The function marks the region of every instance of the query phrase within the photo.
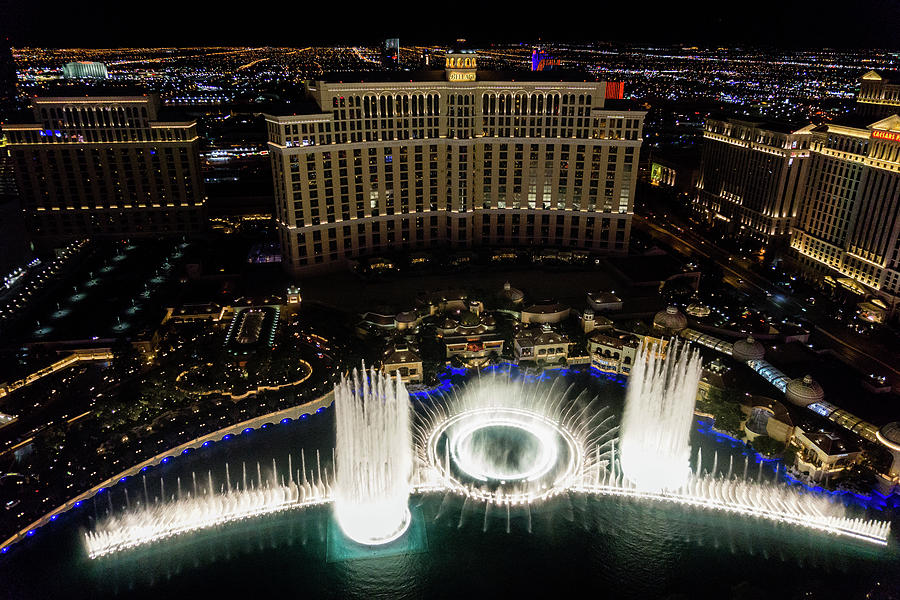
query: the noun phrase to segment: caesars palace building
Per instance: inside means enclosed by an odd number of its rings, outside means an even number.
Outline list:
[[[315,104],[302,114],[266,115],[284,267],[295,276],[344,267],[348,259],[398,250],[426,249],[431,247],[520,246],[575,248],[610,254],[627,252],[645,112],[614,107],[609,96],[621,97],[621,84],[596,81],[560,81],[560,73],[518,73],[504,81],[494,73],[477,70],[475,54],[448,54],[444,70],[402,74],[407,81],[370,83],[317,81],[308,87]]]

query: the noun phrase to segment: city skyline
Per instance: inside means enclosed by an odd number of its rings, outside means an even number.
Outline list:
[[[434,9],[433,20],[413,17],[424,10],[417,3],[393,4],[391,10],[380,11],[356,5],[358,16],[343,20],[339,28],[300,27],[296,24],[332,18],[324,8],[286,5],[277,7],[282,17],[272,22],[265,11],[225,9],[220,3],[204,2],[157,4],[152,8],[105,0],[83,7],[75,24],[59,19],[47,19],[48,14],[65,14],[68,4],[58,0],[30,4],[6,0],[0,11],[7,17],[0,25],[0,35],[8,37],[14,46],[62,47],[205,46],[245,44],[275,46],[361,44],[376,44],[389,37],[399,37],[402,43],[452,43],[461,37],[476,46],[523,41],[625,43],[649,45],[704,45],[797,48],[900,47],[900,6],[889,0],[862,0],[851,5],[833,0],[816,3],[813,9],[804,4],[763,0],[741,12],[712,0],[684,4],[651,6],[641,14],[624,5],[579,6],[559,13],[540,8],[530,11],[507,11],[503,6],[481,5],[475,11],[454,5]],[[127,27],[127,23],[140,23],[140,27]],[[196,29],[198,21],[206,26]]]
[[[733,14],[723,4],[554,6],[296,5],[236,8],[204,2],[71,6],[52,0],[0,10],[11,37],[0,46],[0,592],[11,600],[270,596],[454,600],[472,595],[552,598],[592,590],[617,598],[900,598],[900,53],[900,9],[885,0],[808,5],[764,0]]]

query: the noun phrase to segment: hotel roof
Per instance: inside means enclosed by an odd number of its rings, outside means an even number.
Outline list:
[[[323,81],[329,83],[376,83],[425,82],[429,81],[446,82],[446,73],[444,68],[428,70],[412,71],[374,71],[359,73],[339,72],[327,73],[315,78],[316,81]],[[571,70],[545,71],[508,71],[476,70],[476,82],[465,82],[462,86],[485,81],[548,82],[597,82],[602,80],[587,71]]]

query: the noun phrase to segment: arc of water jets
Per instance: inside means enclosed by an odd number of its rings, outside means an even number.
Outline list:
[[[471,485],[452,485],[441,473],[450,473],[450,449],[430,459],[426,446],[434,427],[462,411],[489,405],[493,400],[471,396],[471,385],[503,385],[519,405],[559,424],[580,444],[580,461],[573,477],[548,495],[567,492],[603,497],[631,498],[686,505],[785,523],[886,545],[891,522],[848,517],[841,506],[821,497],[762,480],[762,462],[755,477],[750,476],[747,456],[739,477],[730,456],[726,476],[720,476],[717,453],[713,458],[711,471],[705,471],[702,451],[698,449],[694,468],[684,465],[686,475],[678,485],[652,488],[634,482],[628,471],[629,435],[640,420],[630,419],[621,430],[609,405],[597,409],[598,399],[583,392],[571,401],[573,384],[561,392],[559,378],[548,385],[525,386],[525,377],[515,381],[509,373],[476,378],[470,385],[426,397],[419,408],[420,418],[412,425],[415,466],[404,484],[410,492],[446,494],[437,515],[441,516],[451,494],[465,497],[459,527],[471,502],[485,502],[485,524],[491,506],[505,505],[508,532],[511,506],[520,505],[525,509],[527,528],[531,532],[531,502],[535,499],[520,491],[486,491]],[[299,468],[295,472],[292,454],[287,457],[287,482],[273,458],[271,478],[264,479],[260,463],[256,463],[256,479],[248,478],[247,465],[242,461],[240,485],[233,484],[227,463],[224,483],[217,493],[209,470],[205,489],[198,489],[196,474],[192,472],[192,492],[184,494],[179,477],[176,494],[167,499],[164,479],[159,481],[159,496],[150,499],[146,477],[142,478],[143,499],[134,503],[125,491],[125,512],[113,511],[112,492],[107,495],[109,510],[84,537],[89,557],[95,558],[193,531],[272,513],[331,503],[345,482],[322,466],[320,452],[316,451],[315,467],[309,468],[302,448]],[[657,395],[649,399],[664,402],[675,399],[692,411],[696,385],[694,376],[699,360],[673,344],[666,359],[658,356],[658,350],[642,348],[648,364],[636,363],[631,382],[642,381],[638,388]],[[373,369],[364,374],[354,373],[352,382],[366,398],[383,398],[399,389],[387,385]],[[360,486],[384,486],[371,477],[393,477],[383,466],[375,471],[360,471],[353,475]],[[688,448],[686,439],[653,441],[653,447]],[[654,432],[640,431],[636,438],[667,434],[664,426]],[[628,407],[646,405],[647,396],[635,403],[629,386]],[[332,453],[332,465],[341,463],[341,446]],[[654,414],[664,414],[673,407],[653,406]],[[369,452],[384,440],[375,440],[367,447]],[[369,399],[369,410],[378,405]]]

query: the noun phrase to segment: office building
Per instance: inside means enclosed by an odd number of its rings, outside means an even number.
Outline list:
[[[108,77],[106,64],[97,62],[78,61],[66,63],[62,68],[63,77],[67,79],[105,79]]]
[[[711,224],[723,224],[729,233],[736,236],[751,239],[764,246],[787,244],[791,226],[798,210],[798,198],[805,175],[804,171],[809,154],[809,128],[794,129],[782,126],[731,119],[711,119],[707,120],[703,133],[704,138],[699,176],[693,201],[695,211]]]
[[[645,112],[606,105],[605,83],[553,73],[537,73],[512,80],[478,69],[475,53],[447,54],[444,70],[403,75],[406,81],[361,83],[318,81],[309,88],[315,102],[304,114],[266,115],[275,188],[276,218],[280,228],[285,268],[297,275],[344,267],[350,259],[392,251],[443,246],[462,248],[485,245],[581,248],[600,253],[624,254],[627,250]]]
[[[205,198],[199,163],[199,140],[195,121],[163,119],[159,112],[159,100],[154,95],[38,97],[32,99],[34,122],[8,125],[6,129],[26,223],[36,242],[50,244],[74,237],[105,235],[125,236],[182,234],[203,231],[205,227]]]

